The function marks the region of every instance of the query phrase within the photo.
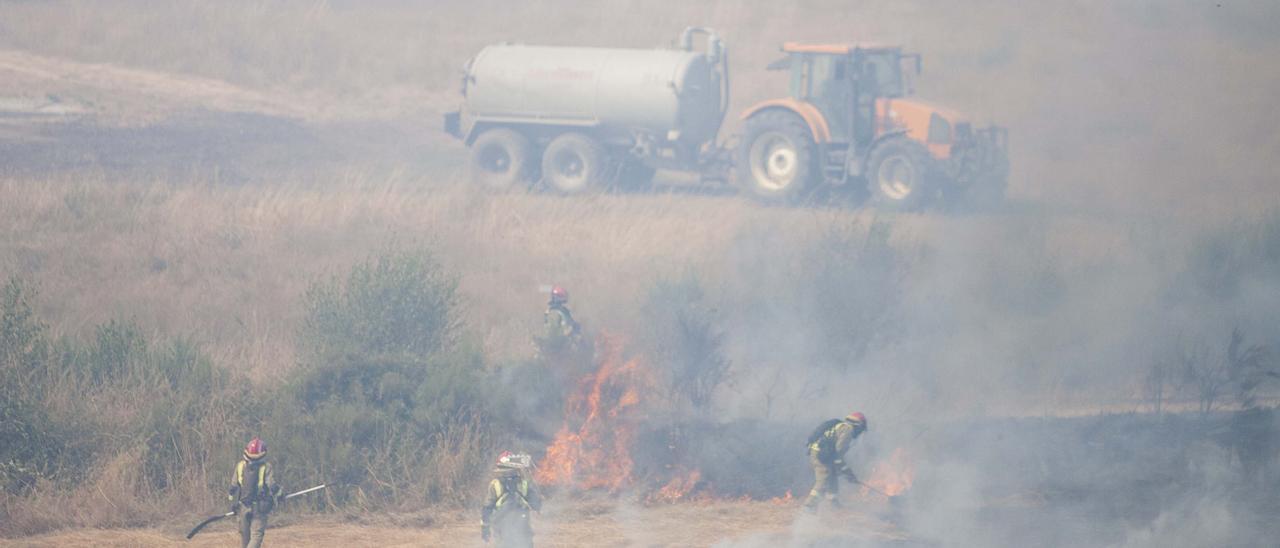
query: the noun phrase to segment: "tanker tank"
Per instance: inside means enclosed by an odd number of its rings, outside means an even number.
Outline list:
[[[713,29],[689,27],[681,35],[677,49],[635,49],[498,44],[485,47],[468,62],[463,71],[463,108],[444,114],[444,130],[469,146],[472,180],[496,190],[538,186],[564,194],[581,193],[589,188],[615,185],[642,189],[659,169],[702,173],[707,165],[727,166],[722,149],[715,142],[728,105],[729,76],[726,49]],[[706,47],[695,52],[693,36],[706,35]]]
[[[715,138],[723,114],[721,78],[714,59],[704,53],[682,50],[655,50],[501,44],[488,46],[473,58],[466,70],[464,115],[470,125],[491,121],[557,126],[595,127],[612,134],[644,133],[655,139],[699,145]]]

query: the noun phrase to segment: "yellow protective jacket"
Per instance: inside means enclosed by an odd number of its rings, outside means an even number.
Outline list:
[[[230,501],[238,501],[242,504],[249,506],[259,502],[266,502],[270,504],[279,493],[281,489],[274,479],[271,465],[265,462],[254,464],[242,460],[236,465],[232,478],[232,483],[228,491]]]
[[[830,427],[815,441],[809,445],[809,451],[818,455],[822,462],[831,464],[836,471],[841,471],[845,468],[844,457],[855,437],[855,425],[847,420],[841,420]]]
[[[524,474],[513,471],[508,472],[504,471],[493,478],[489,484],[482,510],[482,525],[488,525],[491,517],[494,513],[510,508],[540,510],[541,500],[536,484]]]
[[[575,342],[580,333],[580,327],[566,307],[560,304],[552,304],[544,314],[544,327],[542,336],[536,339],[544,351],[557,352],[570,348]]]

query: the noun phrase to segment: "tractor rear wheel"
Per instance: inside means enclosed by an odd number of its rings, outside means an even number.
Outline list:
[[[788,112],[770,109],[748,119],[738,150],[736,165],[736,179],[743,188],[748,190],[757,198],[767,202],[780,203],[793,203],[802,199],[810,185],[816,165],[816,147],[807,124],[800,118]]]
[[[927,150],[917,142],[902,135],[887,139],[875,146],[868,158],[866,176],[872,201],[878,206],[899,211],[913,211],[922,208],[936,192],[934,163]]]
[[[531,180],[534,169],[531,143],[525,136],[513,130],[505,128],[498,128],[486,131],[477,137],[470,148],[470,171],[472,180],[495,190],[508,190],[520,184],[526,184]]]
[[[562,134],[551,141],[544,151],[542,159],[543,180],[554,190],[565,195],[580,193],[595,185],[606,184],[608,157],[606,150],[596,139],[581,133],[571,132]]]

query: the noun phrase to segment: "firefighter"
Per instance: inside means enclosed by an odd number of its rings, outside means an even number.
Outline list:
[[[531,477],[532,458],[527,454],[504,451],[497,459],[481,511],[481,537],[487,543],[492,535],[498,546],[531,548],[533,532],[530,523],[529,512],[541,510],[541,499],[536,486]]]
[[[820,424],[808,439],[807,453],[815,474],[815,483],[804,503],[804,509],[811,511],[815,511],[824,493],[833,507],[839,507],[838,494],[839,478],[843,476],[849,481],[857,483],[858,479],[844,461],[844,456],[854,439],[867,430],[867,422],[864,414],[854,411],[843,419],[831,419]]]
[[[542,340],[543,347],[548,351],[553,353],[567,349],[575,343],[581,332],[580,326],[574,319],[567,306],[569,297],[566,289],[559,285],[551,287],[548,307],[544,314],[544,332]]]
[[[281,499],[281,487],[275,483],[271,467],[266,461],[267,446],[260,438],[254,438],[245,447],[242,460],[236,464],[229,490],[230,511],[237,514],[241,539],[241,547],[246,548],[259,548],[262,544],[269,514]]]

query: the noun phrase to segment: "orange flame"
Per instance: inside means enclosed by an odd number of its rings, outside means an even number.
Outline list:
[[[897,496],[907,491],[911,487],[914,476],[914,465],[904,448],[898,448],[893,451],[888,459],[876,463],[872,468],[868,478],[864,481],[866,485],[876,489],[890,496]],[[870,494],[870,490],[865,487],[861,490],[864,495]]]
[[[623,361],[620,342],[612,337],[601,337],[599,347],[602,358],[595,371],[580,380],[576,390],[566,401],[566,421],[555,437],[535,475],[536,481],[548,485],[568,486],[580,489],[605,489],[613,493],[633,483],[631,449],[636,433],[636,422],[641,416],[640,391],[652,389],[652,378],[648,371],[642,368],[638,359]],[[575,419],[581,420],[576,428],[569,425]]]
[[[541,485],[579,490],[600,489],[614,494],[641,483],[648,492],[643,499],[648,504],[702,502],[718,499],[715,489],[696,467],[683,466],[678,456],[654,476],[638,471],[633,458],[633,451],[649,409],[658,409],[665,401],[654,374],[640,358],[624,359],[622,339],[608,334],[599,337],[595,346],[597,359],[594,370],[580,378],[565,401],[564,423],[553,439],[535,473],[535,478]],[[792,494],[788,490],[785,496],[769,499],[771,503],[783,505],[792,503]],[[679,441],[672,441],[672,455],[680,455]],[[754,499],[744,494],[739,500],[743,503]],[[643,462],[639,470],[647,469]]]
[[[685,500],[693,493],[695,488],[701,480],[701,473],[698,469],[688,473],[674,477],[665,485],[647,497],[645,502],[654,503],[673,503]]]

